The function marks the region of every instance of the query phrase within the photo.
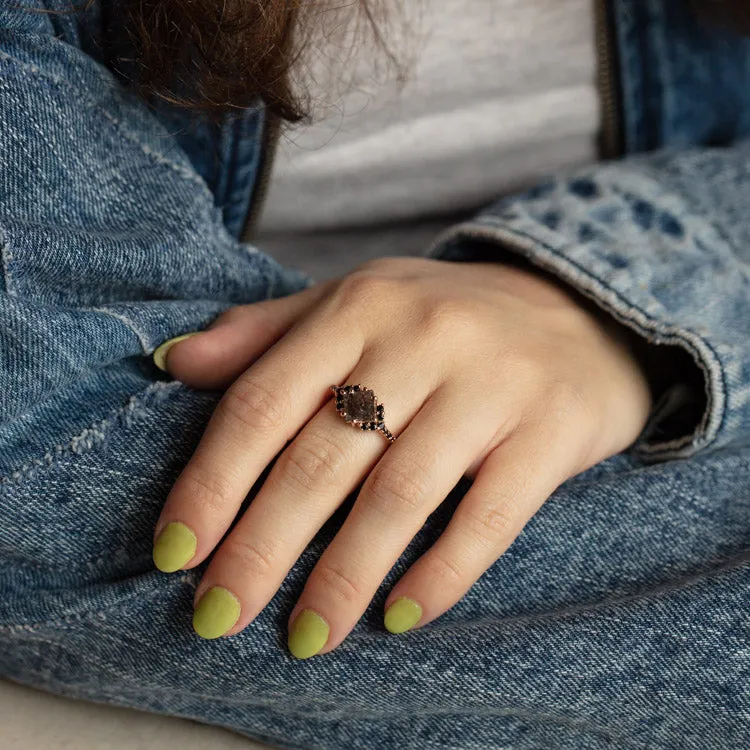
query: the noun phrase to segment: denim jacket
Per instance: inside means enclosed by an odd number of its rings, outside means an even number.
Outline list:
[[[101,50],[112,8],[103,0],[81,16],[28,12],[28,7],[66,8],[62,0],[1,0],[0,17],[0,482],[11,482],[55,461],[59,455],[86,451],[102,439],[100,426],[114,411],[121,415],[163,394],[164,377],[149,357],[165,339],[203,328],[229,306],[292,294],[316,282],[299,269],[283,266],[249,242],[271,160],[270,119],[260,103],[214,125],[164,104],[150,108],[128,90]],[[645,462],[687,457],[750,438],[750,145],[743,140],[750,132],[750,42],[730,31],[698,24],[685,3],[668,0],[613,0],[603,11],[600,28],[608,137],[620,145],[598,164],[556,174],[521,193],[503,197],[473,218],[452,228],[425,250],[426,257],[454,261],[523,259],[558,276],[625,326],[647,349],[671,347],[691,364],[674,372],[652,421],[630,450]],[[697,378],[690,389],[689,367]]]

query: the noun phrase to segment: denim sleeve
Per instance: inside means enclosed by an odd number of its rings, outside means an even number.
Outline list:
[[[0,446],[0,475],[73,439],[137,393],[144,392],[158,377],[149,356],[164,339],[203,328],[228,307],[294,293],[311,285],[312,280],[299,269],[285,267],[252,246],[238,241],[227,229],[213,195],[175,138],[143,101],[125,89],[107,67],[82,50],[71,16],[57,16],[0,4]]]
[[[562,172],[522,193],[505,197],[470,220],[452,227],[424,252],[424,256],[451,261],[518,260],[555,275],[623,325],[644,350],[658,356],[668,350],[688,364],[675,367],[647,427],[629,449],[646,461],[685,457],[750,439],[750,184],[750,143],[744,140],[729,147],[658,151]],[[681,429],[663,428],[669,418]]]

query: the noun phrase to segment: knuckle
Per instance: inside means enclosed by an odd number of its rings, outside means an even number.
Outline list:
[[[465,574],[457,563],[445,558],[441,553],[434,550],[424,558],[427,578],[431,583],[435,583],[437,591],[443,588],[449,590],[454,589],[463,585],[466,578]]]
[[[364,586],[360,581],[353,577],[344,573],[336,567],[326,563],[320,563],[316,574],[323,585],[326,589],[333,592],[337,599],[350,603],[360,602],[364,597]]]
[[[242,572],[254,576],[268,576],[274,573],[278,567],[278,556],[274,545],[259,540],[249,541],[234,538],[230,536],[222,546],[222,553],[227,555],[238,563]]]
[[[566,456],[575,473],[587,464],[598,442],[601,431],[599,424],[600,418],[582,384],[577,381],[566,380],[556,383],[553,391],[547,400],[549,404],[547,433],[549,442],[559,442],[569,435],[574,439],[566,441]]]
[[[373,505],[386,515],[397,513],[420,511],[429,495],[431,483],[424,468],[414,462],[402,466],[386,465],[382,468],[377,468],[371,473],[367,489],[369,503]]]
[[[227,392],[220,402],[217,408],[221,410],[222,415],[238,422],[245,427],[267,431],[281,428],[285,420],[285,411],[279,393],[251,378],[239,378]]]
[[[481,329],[481,316],[477,306],[472,300],[450,297],[446,297],[432,303],[422,312],[420,324],[423,331],[441,338],[447,336],[454,337],[473,336]]]
[[[395,264],[401,259],[387,256],[380,256],[368,259],[358,264],[353,270],[354,273],[362,271],[364,272],[385,273],[393,270]]]
[[[519,350],[518,346],[508,351],[507,358],[511,365],[511,373],[514,380],[525,385],[528,392],[542,395],[549,378],[549,367],[548,360],[545,360],[544,355],[535,355]]]
[[[328,491],[340,483],[347,463],[347,459],[341,447],[323,433],[301,433],[291,444],[281,456],[279,470],[283,483],[295,485],[307,492]]]
[[[206,471],[201,468],[192,468],[185,471],[181,478],[182,489],[189,495],[191,504],[207,514],[217,514],[224,511],[231,502],[233,494],[233,488],[230,478],[216,472]]]
[[[335,294],[339,306],[344,308],[380,304],[392,296],[395,280],[374,269],[361,268],[350,273],[341,280]]]
[[[462,514],[461,521],[464,527],[478,543],[485,547],[495,549],[505,543],[511,534],[513,525],[513,521],[508,508],[494,504],[476,505],[469,504]]]
[[[585,388],[579,379],[559,378],[554,381],[548,389],[545,401],[545,410],[548,416],[556,425],[568,428],[573,424],[577,426],[587,423],[594,416],[592,406]]]

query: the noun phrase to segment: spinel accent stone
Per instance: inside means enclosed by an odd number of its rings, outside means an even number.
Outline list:
[[[346,393],[342,396],[344,417],[354,421],[366,423],[376,419],[377,415],[377,405],[374,391],[367,389],[360,390]]]

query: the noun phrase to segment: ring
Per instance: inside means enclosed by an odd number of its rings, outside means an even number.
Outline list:
[[[397,439],[384,424],[384,404],[378,404],[377,399],[373,391],[358,384],[341,386],[331,385],[330,388],[336,395],[335,407],[339,415],[348,423],[363,430],[377,430],[383,433],[389,441],[393,442]]]

